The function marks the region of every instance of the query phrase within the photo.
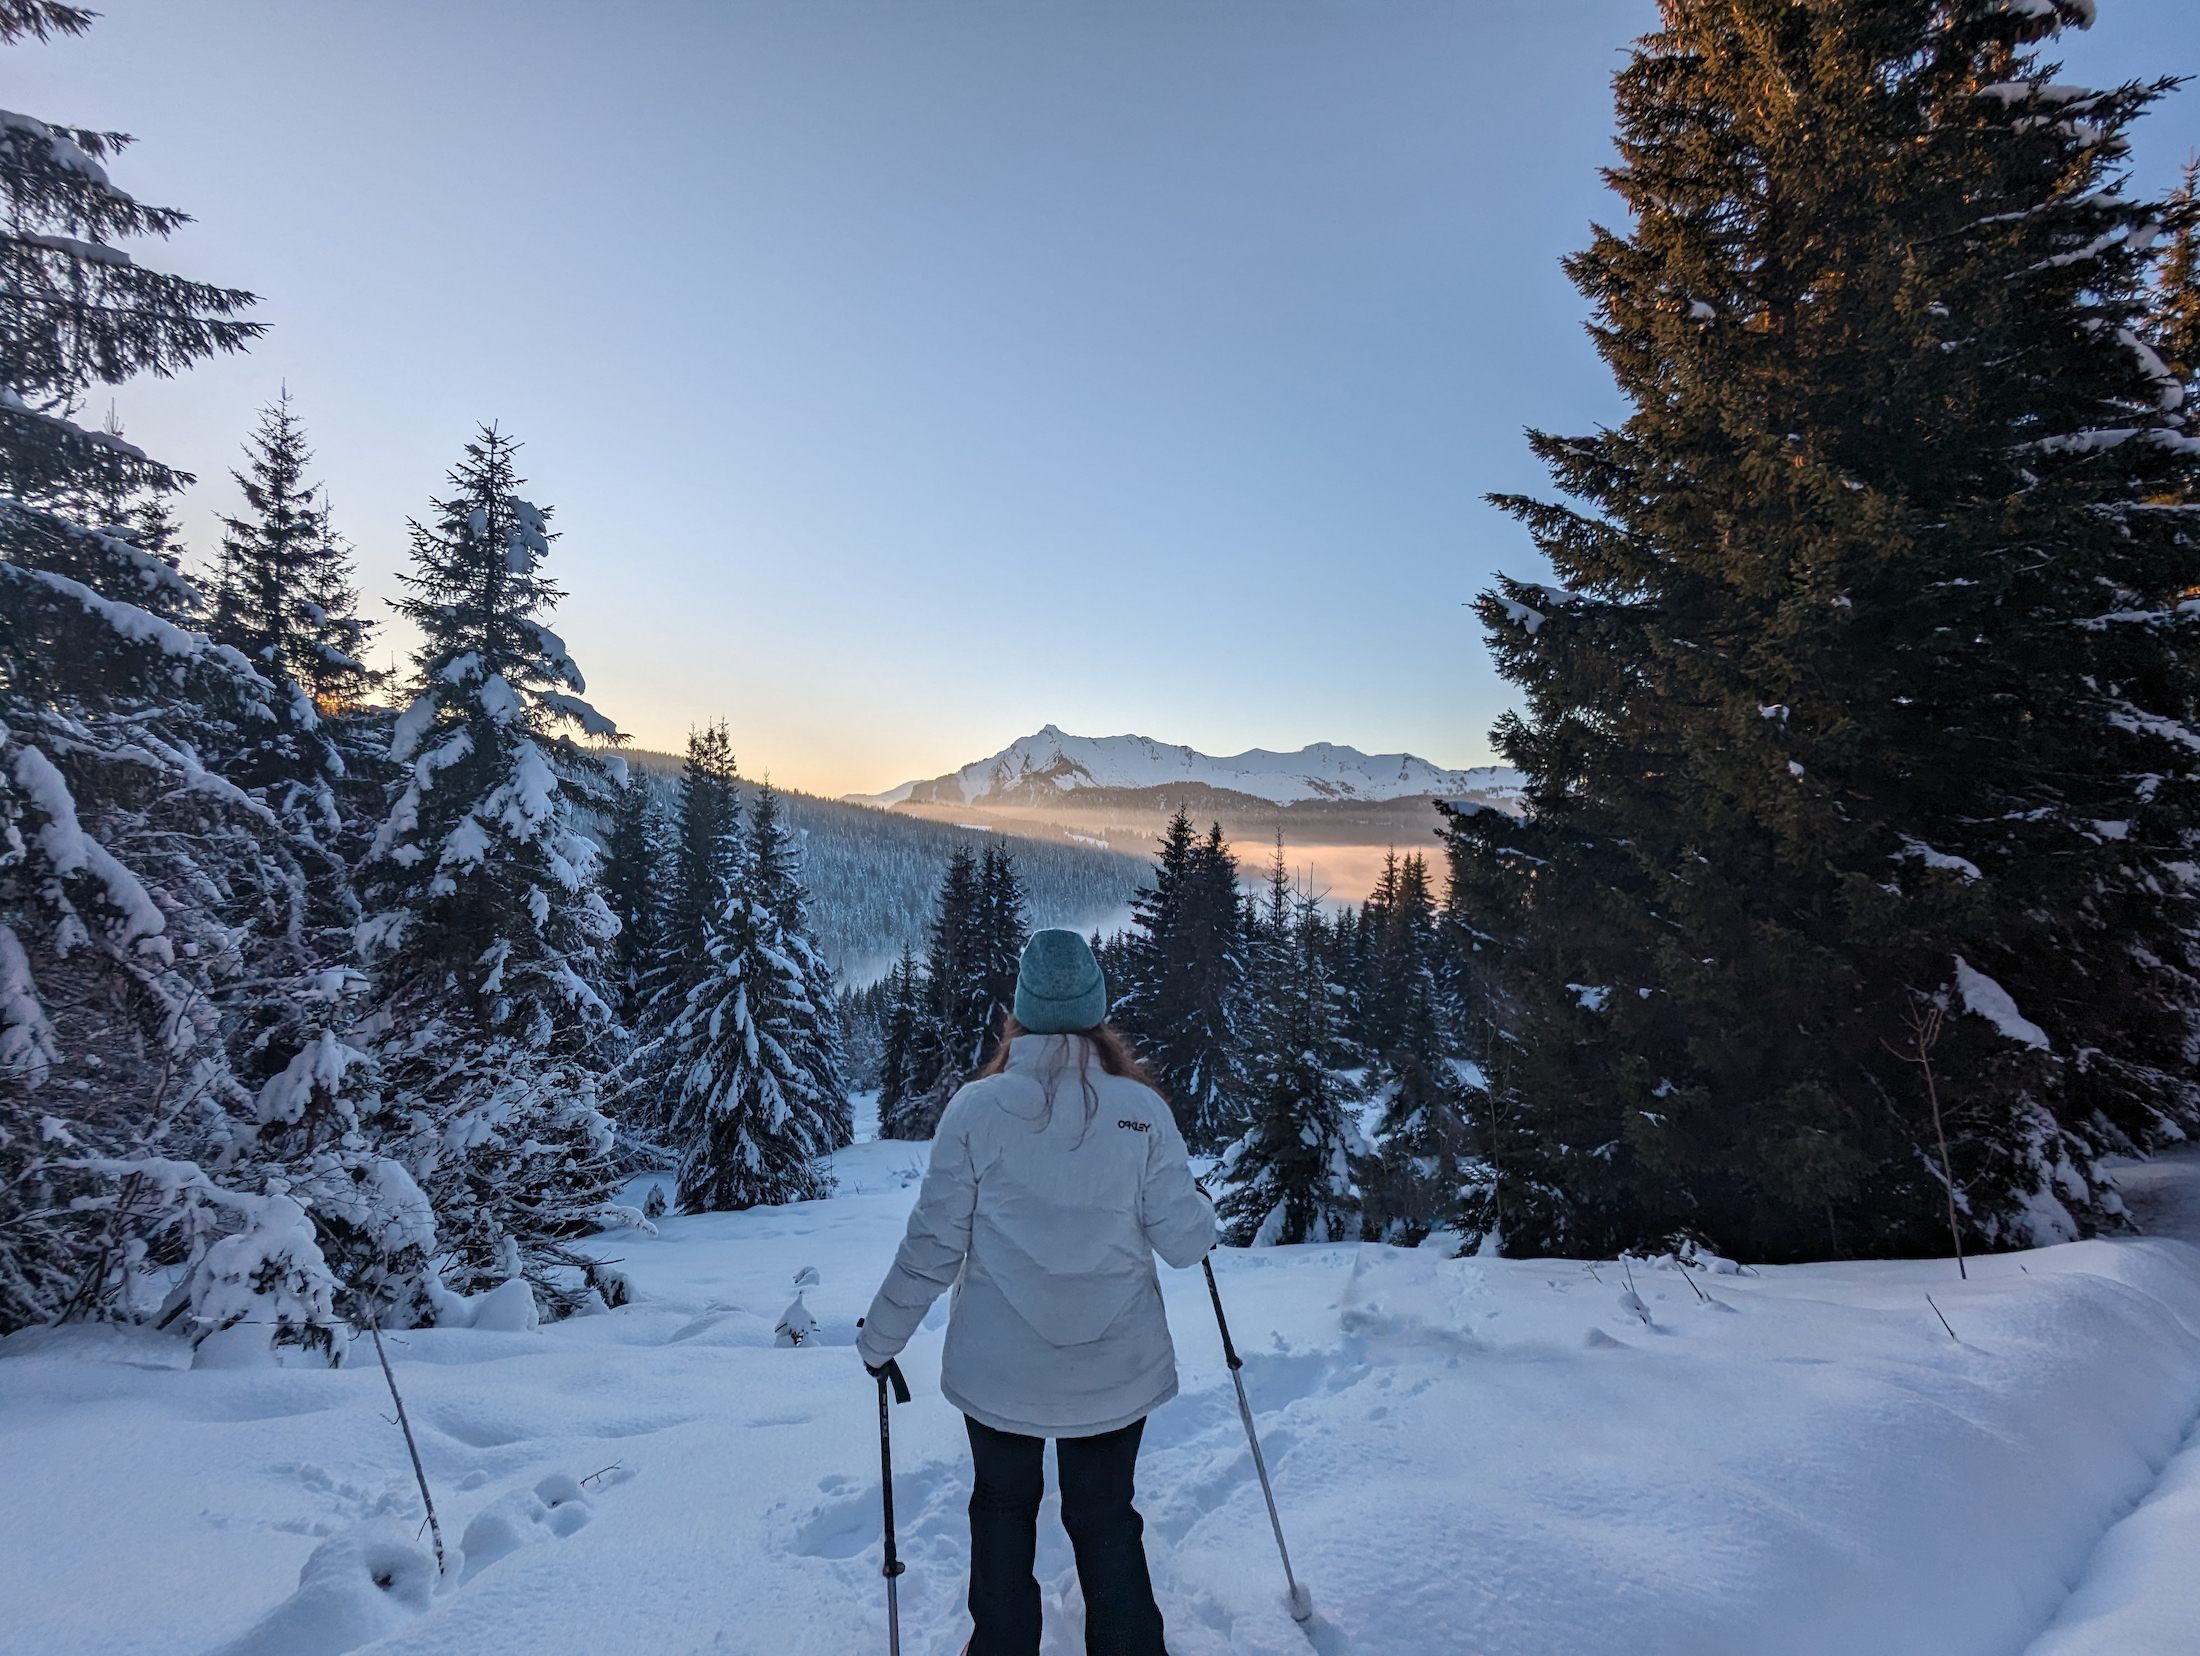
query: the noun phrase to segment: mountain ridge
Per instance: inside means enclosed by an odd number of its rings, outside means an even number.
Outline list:
[[[1069,735],[1051,723],[993,755],[936,778],[915,780],[878,794],[844,794],[845,801],[887,808],[899,805],[1040,804],[1086,790],[1143,790],[1195,783],[1284,806],[1310,801],[1377,802],[1413,797],[1516,796],[1524,783],[1519,771],[1500,765],[1450,771],[1407,753],[1370,755],[1348,746],[1316,742],[1290,754],[1255,748],[1235,755],[1209,756],[1187,746],[1131,734],[1098,738]]]

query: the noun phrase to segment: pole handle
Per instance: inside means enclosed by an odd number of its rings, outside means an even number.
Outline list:
[[[882,1393],[890,1380],[895,1396],[895,1402],[906,1404],[911,1401],[911,1392],[896,1359],[890,1359],[878,1369],[870,1370],[880,1382]],[[865,1325],[865,1319],[858,1317],[856,1326],[860,1331]],[[884,1417],[884,1399],[882,1394],[882,1424]]]
[[[896,1403],[906,1404],[911,1401],[912,1393],[896,1359],[890,1359],[877,1371],[882,1394],[882,1407],[884,1400],[883,1394],[890,1383]]]

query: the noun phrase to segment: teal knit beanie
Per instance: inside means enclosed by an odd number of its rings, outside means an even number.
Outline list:
[[[1077,933],[1059,928],[1035,932],[1021,954],[1013,1008],[1015,1019],[1026,1031],[1037,1034],[1080,1032],[1098,1026],[1106,1017],[1108,1003],[1104,975],[1087,941]]]

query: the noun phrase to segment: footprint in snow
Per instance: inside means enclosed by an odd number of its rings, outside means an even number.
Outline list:
[[[879,1488],[874,1482],[860,1486],[837,1475],[820,1482],[820,1492],[828,1494],[795,1529],[790,1550],[801,1556],[844,1559],[856,1557],[881,1543],[882,1515]],[[964,1475],[950,1463],[934,1462],[907,1471],[895,1469],[895,1494],[902,1552],[915,1552],[915,1541],[945,1526],[950,1532],[961,1519],[960,1502]]]
[[[459,1544],[464,1560],[461,1582],[471,1581],[490,1565],[524,1547],[552,1539],[569,1537],[593,1519],[593,1508],[579,1481],[569,1474],[557,1473],[544,1478],[530,1490],[513,1491],[493,1502],[469,1523]]]
[[[298,1589],[240,1636],[213,1652],[211,1656],[340,1656],[392,1634],[429,1609],[436,1597],[459,1589],[495,1561],[527,1545],[571,1535],[588,1522],[593,1512],[580,1480],[560,1472],[495,1501],[469,1524],[447,1573],[439,1573],[434,1552],[406,1526],[379,1519],[351,1527],[318,1546],[301,1571]],[[622,1481],[632,1474],[617,1468],[599,1484]]]

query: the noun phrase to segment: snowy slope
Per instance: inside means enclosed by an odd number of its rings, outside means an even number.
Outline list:
[[[1198,1272],[1163,1272],[1186,1392],[1153,1416],[1139,1478],[1158,1590],[1176,1656],[1579,1656],[2019,1656],[2062,1613],[2172,1628],[2170,1642],[2090,1640],[2060,1623],[2041,1651],[2170,1651],[2191,1627],[2138,1616],[2183,1580],[2161,1538],[2192,1505],[2191,1481],[2156,1481],[2200,1410],[2200,1249],[2172,1239],[2082,1243],[1978,1261],[1967,1284],[1944,1262],[1821,1265],[1717,1276],[1633,1267],[1649,1322],[1623,1308],[1624,1274],[1611,1263],[1455,1260],[1373,1246],[1227,1251],[1218,1263],[1293,1552],[1318,1611],[1311,1644],[1283,1613],[1273,1551]],[[0,1344],[0,1451],[13,1497],[0,1506],[0,1651],[52,1656],[332,1656],[375,1640],[376,1656],[836,1656],[885,1651],[874,1390],[853,1359],[853,1326],[898,1238],[925,1147],[868,1143],[841,1154],[835,1199],[601,1237],[640,1290],[629,1308],[527,1333],[454,1328],[407,1333],[390,1348],[451,1540],[467,1537],[465,1565],[440,1590],[416,1538],[421,1512],[379,1373],[361,1350],[344,1369],[190,1371],[168,1337],[77,1329]],[[950,1656],[962,1643],[968,1462],[959,1417],[938,1397],[939,1311],[907,1358],[917,1401],[894,1412],[906,1652]],[[1039,1546],[1050,1656],[1081,1650],[1075,1579],[1050,1500]],[[800,1266],[818,1265],[819,1344],[774,1350],[770,1336]]]
[[[1370,801],[1429,795],[1518,793],[1521,775],[1505,766],[1446,771],[1410,754],[1366,755],[1353,748],[1319,742],[1289,754],[1257,749],[1217,758],[1136,735],[1096,738],[1068,735],[1051,724],[990,757],[934,780],[909,782],[879,795],[848,795],[851,800],[883,806],[905,803],[973,804],[990,801],[1031,802],[1075,790],[1097,788],[1140,790],[1196,783],[1282,804],[1325,799]]]

